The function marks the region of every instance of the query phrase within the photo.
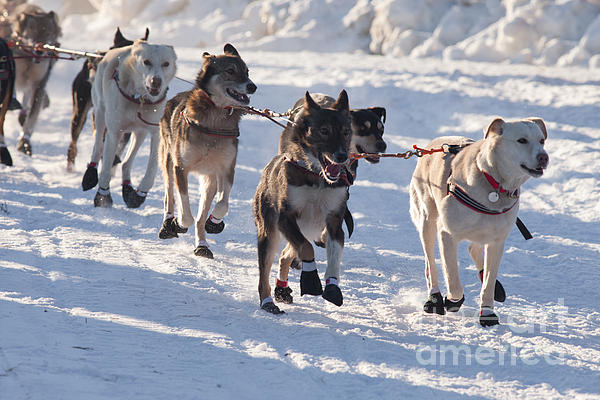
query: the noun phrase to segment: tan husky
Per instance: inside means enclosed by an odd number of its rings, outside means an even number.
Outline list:
[[[410,184],[410,213],[421,239],[425,255],[425,272],[430,296],[424,306],[424,312],[442,314],[446,311],[457,312],[465,299],[459,276],[457,254],[458,243],[465,240],[470,242],[469,252],[481,274],[482,284],[479,322],[484,326],[498,325],[498,316],[492,311],[499,286],[496,279],[506,237],[515,224],[519,206],[520,186],[531,177],[540,177],[548,164],[549,158],[543,147],[547,137],[546,127],[541,119],[532,119],[510,122],[497,118],[487,128],[484,139],[475,142],[465,137],[439,137],[427,145],[428,149],[452,146],[462,149],[455,155],[440,152],[425,156],[419,159]],[[438,273],[435,263],[434,245],[437,236],[448,293],[443,299],[438,284]]]
[[[206,233],[220,233],[224,228],[223,219],[228,210],[229,196],[233,181],[238,147],[239,121],[244,111],[231,107],[248,105],[249,101],[248,95],[256,91],[256,85],[248,78],[248,68],[235,48],[230,43],[224,46],[224,54],[217,56],[205,53],[203,66],[196,79],[196,84],[193,90],[180,93],[168,102],[160,124],[161,139],[159,155],[165,183],[165,216],[158,238],[165,239],[178,237],[178,233],[185,233],[194,222],[190,207],[188,188],[188,174],[193,173],[200,175],[202,180],[202,196],[196,222],[196,242],[195,255],[208,258],[214,258],[206,240]],[[175,186],[177,190],[177,202],[179,217],[175,219]],[[216,194],[218,199],[209,218],[208,212]]]

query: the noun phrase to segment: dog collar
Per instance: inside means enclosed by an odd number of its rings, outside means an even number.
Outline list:
[[[507,193],[508,197],[516,198],[519,194],[517,189],[511,193],[510,193],[499,184],[491,175],[484,171],[481,171],[486,179],[495,190],[488,194],[488,200],[494,203],[499,200],[499,193]]]
[[[145,105],[153,105],[158,104],[164,101],[166,97],[166,92],[159,100],[155,101],[145,101],[143,97],[139,95],[133,95],[135,96],[130,95],[123,91],[119,84],[118,71],[114,70],[112,77],[121,95],[127,100],[136,104]]]

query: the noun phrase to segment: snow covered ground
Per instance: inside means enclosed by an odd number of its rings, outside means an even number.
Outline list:
[[[459,260],[466,301],[459,315],[430,316],[421,311],[426,294],[421,245],[408,215],[408,187],[415,160],[384,159],[377,165],[362,164],[350,200],[357,228],[344,249],[341,285],[346,300],[340,309],[319,298],[300,297],[297,270],[289,276],[296,304],[282,306],[287,314],[276,317],[259,310],[257,256],[251,202],[262,169],[276,152],[280,128],[263,119],[244,117],[237,170],[224,232],[211,238],[215,261],[196,258],[192,233],[171,242],[156,238],[162,217],[162,180],[160,176],[142,209],[127,209],[115,190],[113,209],[93,209],[93,191],[81,192],[80,182],[93,145],[89,123],[81,136],[75,173],[65,172],[71,110],[70,84],[82,62],[59,61],[49,83],[51,107],[43,112],[32,140],[34,157],[28,158],[15,151],[19,128],[15,113],[6,122],[7,142],[16,164],[10,168],[0,165],[0,399],[308,399],[327,396],[354,399],[443,398],[600,398],[600,309],[594,293],[600,279],[600,129],[597,124],[600,83],[593,68],[555,67],[425,58],[313,52],[276,52],[240,49],[258,89],[250,104],[279,111],[287,110],[306,90],[335,94],[345,87],[353,107],[382,106],[387,108],[386,138],[389,152],[407,151],[413,144],[424,145],[434,136],[453,134],[482,138],[482,129],[496,116],[512,119],[538,115],[548,124],[550,167],[542,178],[525,183],[519,214],[535,237],[525,242],[516,229],[509,235],[499,274],[509,297],[496,307],[502,325],[486,330],[477,324],[479,282],[465,246],[460,247]],[[194,79],[203,51],[221,52],[217,47],[177,47],[179,78]],[[80,49],[74,25],[64,29],[63,46]],[[139,182],[149,153],[145,146],[135,163],[134,183]],[[107,47],[112,33],[106,33],[87,49]],[[189,89],[186,83],[174,80],[169,95]],[[318,269],[324,271],[325,251],[317,248]],[[126,37],[136,37],[143,29],[125,28]],[[84,29],[94,37],[101,36],[92,25]]]

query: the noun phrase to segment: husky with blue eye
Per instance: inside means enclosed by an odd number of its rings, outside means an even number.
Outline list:
[[[306,93],[303,106],[283,133],[289,139],[283,152],[276,156],[264,169],[254,199],[254,212],[258,244],[259,283],[258,288],[261,308],[269,313],[280,314],[284,311],[274,304],[269,283],[271,266],[278,251],[281,237],[288,241],[291,251],[281,253],[279,275],[276,281],[275,296],[285,303],[293,302],[287,282],[290,264],[297,255],[303,263],[300,280],[301,295],[321,295],[328,301],[338,306],[342,306],[343,298],[339,285],[341,257],[344,244],[344,235],[342,228],[348,195],[347,190],[349,183],[347,166],[351,137],[350,114],[347,92],[342,91],[331,107],[321,107]],[[317,271],[312,242],[321,239],[322,230],[326,230],[327,267],[325,274],[326,285],[324,290]]]

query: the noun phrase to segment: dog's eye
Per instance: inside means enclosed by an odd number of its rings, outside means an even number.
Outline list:
[[[228,74],[233,75],[235,74],[235,70],[232,68],[228,68],[226,71]]]
[[[523,144],[527,144],[528,142],[528,140],[524,138],[521,138],[517,140],[517,142]]]
[[[168,62],[164,62],[162,65],[163,68],[165,68],[169,67],[170,63]]]
[[[545,143],[545,139],[541,139],[540,142],[541,145],[544,145]]]
[[[321,127],[319,130],[320,134],[324,136],[330,135],[329,134],[329,128],[327,127]]]
[[[143,62],[144,65],[148,66],[152,66],[152,64],[150,60],[146,59]]]

